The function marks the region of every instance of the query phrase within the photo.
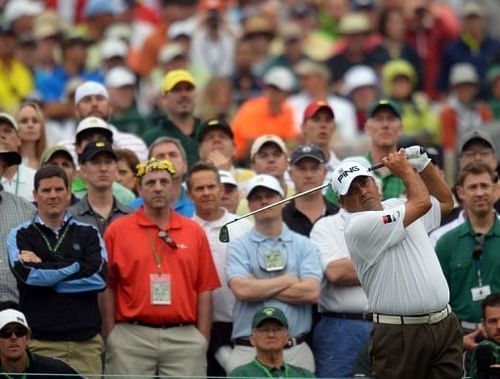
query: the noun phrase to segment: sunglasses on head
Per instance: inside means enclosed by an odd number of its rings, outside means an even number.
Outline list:
[[[16,337],[23,337],[27,335],[28,333],[28,329],[24,327],[20,326],[15,326],[17,327],[11,327],[0,330],[0,338],[6,339],[11,338],[13,333]]]

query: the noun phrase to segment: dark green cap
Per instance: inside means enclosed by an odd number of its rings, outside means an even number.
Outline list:
[[[389,99],[381,99],[371,104],[368,110],[368,118],[371,118],[380,108],[385,107],[389,108],[390,109],[395,113],[397,117],[401,119],[401,115],[402,113],[400,105],[394,101]]]
[[[278,308],[274,307],[265,307],[258,310],[255,314],[252,321],[252,329],[257,327],[261,323],[266,320],[270,319],[278,321],[282,325],[286,328],[288,328],[288,323],[286,317],[282,311]]]

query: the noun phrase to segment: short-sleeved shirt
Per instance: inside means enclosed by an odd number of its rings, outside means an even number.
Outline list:
[[[270,279],[286,274],[294,275],[300,279],[311,278],[321,281],[322,273],[318,250],[309,239],[290,230],[284,223],[282,232],[276,239],[261,234],[254,228],[239,239],[229,242],[226,275],[228,282],[237,277],[247,278],[252,276],[258,279]],[[287,317],[289,326],[289,335],[294,338],[310,331],[311,325],[311,304],[289,304],[274,298],[270,298],[263,301],[248,302],[236,299],[233,315],[233,331],[232,338],[247,337],[251,334],[252,317],[258,309],[264,306],[271,306],[281,308]],[[277,271],[265,271],[265,254],[271,252],[279,253],[282,261],[286,263],[284,269]]]
[[[406,227],[403,223],[406,209],[404,199],[393,199],[382,202],[384,210],[349,213],[345,227],[345,235],[347,246],[353,258],[356,270],[362,286],[367,295],[371,311],[384,314],[403,315],[420,315],[442,310],[449,302],[449,290],[438,260],[427,233],[440,224],[440,206],[438,200],[431,196],[432,206],[427,213]]]
[[[314,225],[310,235],[311,240],[318,247],[320,254],[322,268],[324,272],[329,264],[340,259],[351,258],[344,236],[344,231],[346,212],[344,209],[340,209],[339,213],[321,219]],[[360,285],[353,285],[347,286],[337,285],[329,281],[326,276],[323,278],[318,308],[320,313],[324,312],[349,313],[361,313],[368,311],[368,301],[365,293]]]
[[[205,221],[196,214],[193,216],[193,220],[200,224],[207,236],[215,265],[221,284],[221,288],[217,289],[213,292],[214,322],[232,322],[234,302],[234,296],[225,279],[226,260],[228,244],[220,241],[219,237],[220,231],[223,225],[237,218],[237,215],[231,213],[224,209],[224,214],[220,219],[213,221]],[[246,233],[252,228],[253,224],[247,220],[243,219],[227,226],[231,240],[236,240]]]
[[[485,235],[484,242],[480,258],[476,265],[473,255],[476,243],[475,238],[475,232],[468,220],[441,237],[436,244],[436,252],[450,289],[450,305],[460,320],[476,323],[481,321],[481,300],[473,300],[471,289],[479,286],[477,271],[479,267],[481,274],[482,286],[489,285],[492,293],[500,293],[500,220],[495,216],[495,222]]]
[[[198,294],[219,288],[220,284],[205,233],[201,227],[194,221],[184,217],[171,210],[169,221],[161,229],[145,215],[143,207],[136,212],[120,218],[110,224],[105,233],[104,239],[108,250],[110,273],[108,287],[115,290],[115,319],[120,322],[133,320],[153,324],[196,322],[198,316],[197,309]],[[170,284],[171,304],[152,304],[150,279],[152,274],[157,275],[158,271],[154,250],[161,256],[160,272],[169,276]],[[160,230],[167,231],[176,244],[175,248],[168,245],[157,236]]]
[[[3,187],[4,191],[9,192],[16,195],[24,198],[29,201],[33,201],[34,178],[36,172],[37,171],[23,164],[17,165],[17,171],[12,180],[9,180],[4,177],[1,178],[1,183]]]
[[[296,208],[294,199],[283,208],[283,220],[291,230],[303,235],[309,237],[311,230],[313,227],[314,223],[312,223],[308,217]],[[329,216],[334,214],[338,212],[339,208],[335,205],[329,202],[324,199],[325,206],[324,211],[321,217]]]

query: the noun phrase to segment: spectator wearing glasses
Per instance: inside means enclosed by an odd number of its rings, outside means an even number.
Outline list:
[[[464,341],[464,348],[471,351],[477,343],[475,337],[483,333],[478,328],[481,317],[481,302],[491,293],[500,292],[500,278],[498,274],[500,267],[500,258],[497,253],[500,248],[500,222],[493,206],[496,199],[495,190],[497,178],[496,174],[486,163],[479,161],[473,161],[463,168],[458,180],[457,192],[462,201],[466,217],[464,222],[441,237],[436,243],[436,251],[450,290],[450,302],[466,333],[476,331],[476,335]]]
[[[73,368],[61,360],[47,357],[31,352],[28,348],[31,336],[31,331],[23,313],[13,309],[6,309],[0,312],[0,371],[3,373],[11,373],[13,377],[17,377],[16,372],[23,378],[34,378],[43,376],[45,378],[82,378]]]
[[[286,316],[279,308],[273,307],[265,307],[258,310],[254,315],[252,321],[252,333],[249,340],[256,349],[256,356],[253,361],[244,365],[238,367],[229,373],[229,377],[283,377],[310,378],[315,377],[311,371],[290,364],[284,361],[284,349],[289,344],[288,323]]]
[[[212,291],[221,286],[219,281],[205,232],[195,221],[185,218],[172,209],[174,198],[172,189],[176,171],[170,161],[152,158],[139,166],[137,176],[139,193],[144,200],[144,205],[134,213],[114,221],[106,230],[105,239],[110,261],[110,281],[102,301],[104,320],[103,336],[107,341],[105,374],[146,375],[201,377],[206,375],[206,353],[210,338],[213,311],[212,304]]]

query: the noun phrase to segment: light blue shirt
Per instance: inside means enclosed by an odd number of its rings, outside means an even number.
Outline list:
[[[233,278],[238,277],[248,278],[251,274],[258,279],[270,279],[286,274],[294,275],[301,279],[309,277],[321,281],[323,277],[318,249],[310,240],[303,236],[290,230],[284,223],[281,235],[275,239],[261,234],[254,228],[240,238],[231,242],[228,247],[226,274],[228,282]],[[248,337],[251,333],[251,324],[254,313],[263,306],[271,306],[280,308],[287,317],[290,337],[297,337],[310,331],[312,321],[310,304],[290,304],[271,298],[264,301],[256,302],[249,302],[236,300],[233,312],[233,329],[232,338]],[[269,272],[265,270],[265,263],[264,254],[270,251],[279,251],[286,265],[282,270]]]

